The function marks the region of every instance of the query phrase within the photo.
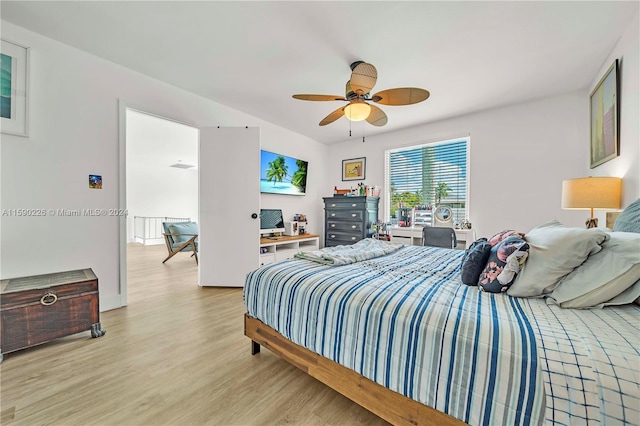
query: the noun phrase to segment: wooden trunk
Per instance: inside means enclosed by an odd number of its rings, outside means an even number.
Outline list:
[[[36,345],[61,337],[84,331],[91,330],[92,337],[101,337],[105,332],[100,328],[98,279],[91,269],[80,270],[2,280],[0,286],[1,291],[0,308],[0,353],[4,354]]]

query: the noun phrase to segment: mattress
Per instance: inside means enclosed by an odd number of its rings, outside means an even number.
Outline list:
[[[546,305],[543,299],[520,299],[501,294],[486,293],[460,283],[460,268],[463,252],[431,247],[407,246],[391,254],[343,266],[328,266],[301,259],[293,259],[263,266],[247,275],[244,298],[248,314],[262,321],[290,340],[340,364],[390,389],[471,424],[639,424],[638,367],[640,360],[637,338],[640,306],[635,305],[591,311],[568,310]]]

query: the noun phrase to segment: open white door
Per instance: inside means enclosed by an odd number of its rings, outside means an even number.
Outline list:
[[[259,228],[260,184],[260,135],[259,128],[225,128],[212,127],[200,129],[199,160],[199,286],[243,287],[247,273],[259,266]]]

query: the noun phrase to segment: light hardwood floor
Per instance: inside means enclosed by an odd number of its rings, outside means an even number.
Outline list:
[[[195,261],[187,254],[179,254],[163,265],[166,250],[165,246],[145,246],[133,244],[128,246],[128,307],[101,313],[102,326],[108,331],[105,336],[93,340],[88,331],[7,355],[0,365],[0,425],[239,425],[322,424],[349,425],[353,424],[384,425],[384,421],[264,349],[256,356],[250,356],[250,342],[243,334],[243,302],[241,289],[198,287]]]

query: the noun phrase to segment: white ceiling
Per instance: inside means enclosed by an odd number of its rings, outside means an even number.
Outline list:
[[[344,117],[326,127],[317,126],[321,119],[343,104],[339,102],[306,102],[292,99],[292,94],[307,93],[344,95],[344,86],[350,75],[350,64],[359,59],[376,65],[379,77],[372,93],[389,88],[413,86],[428,89],[432,96],[425,102],[408,106],[381,106],[390,119],[382,129],[364,123],[367,136],[481,110],[577,90],[588,92],[610,51],[639,9],[638,1],[498,2],[375,1],[261,2],[183,1],[27,1],[1,1],[2,19],[26,28],[327,144],[348,139],[349,123]],[[363,123],[352,123],[356,136],[362,132]]]

